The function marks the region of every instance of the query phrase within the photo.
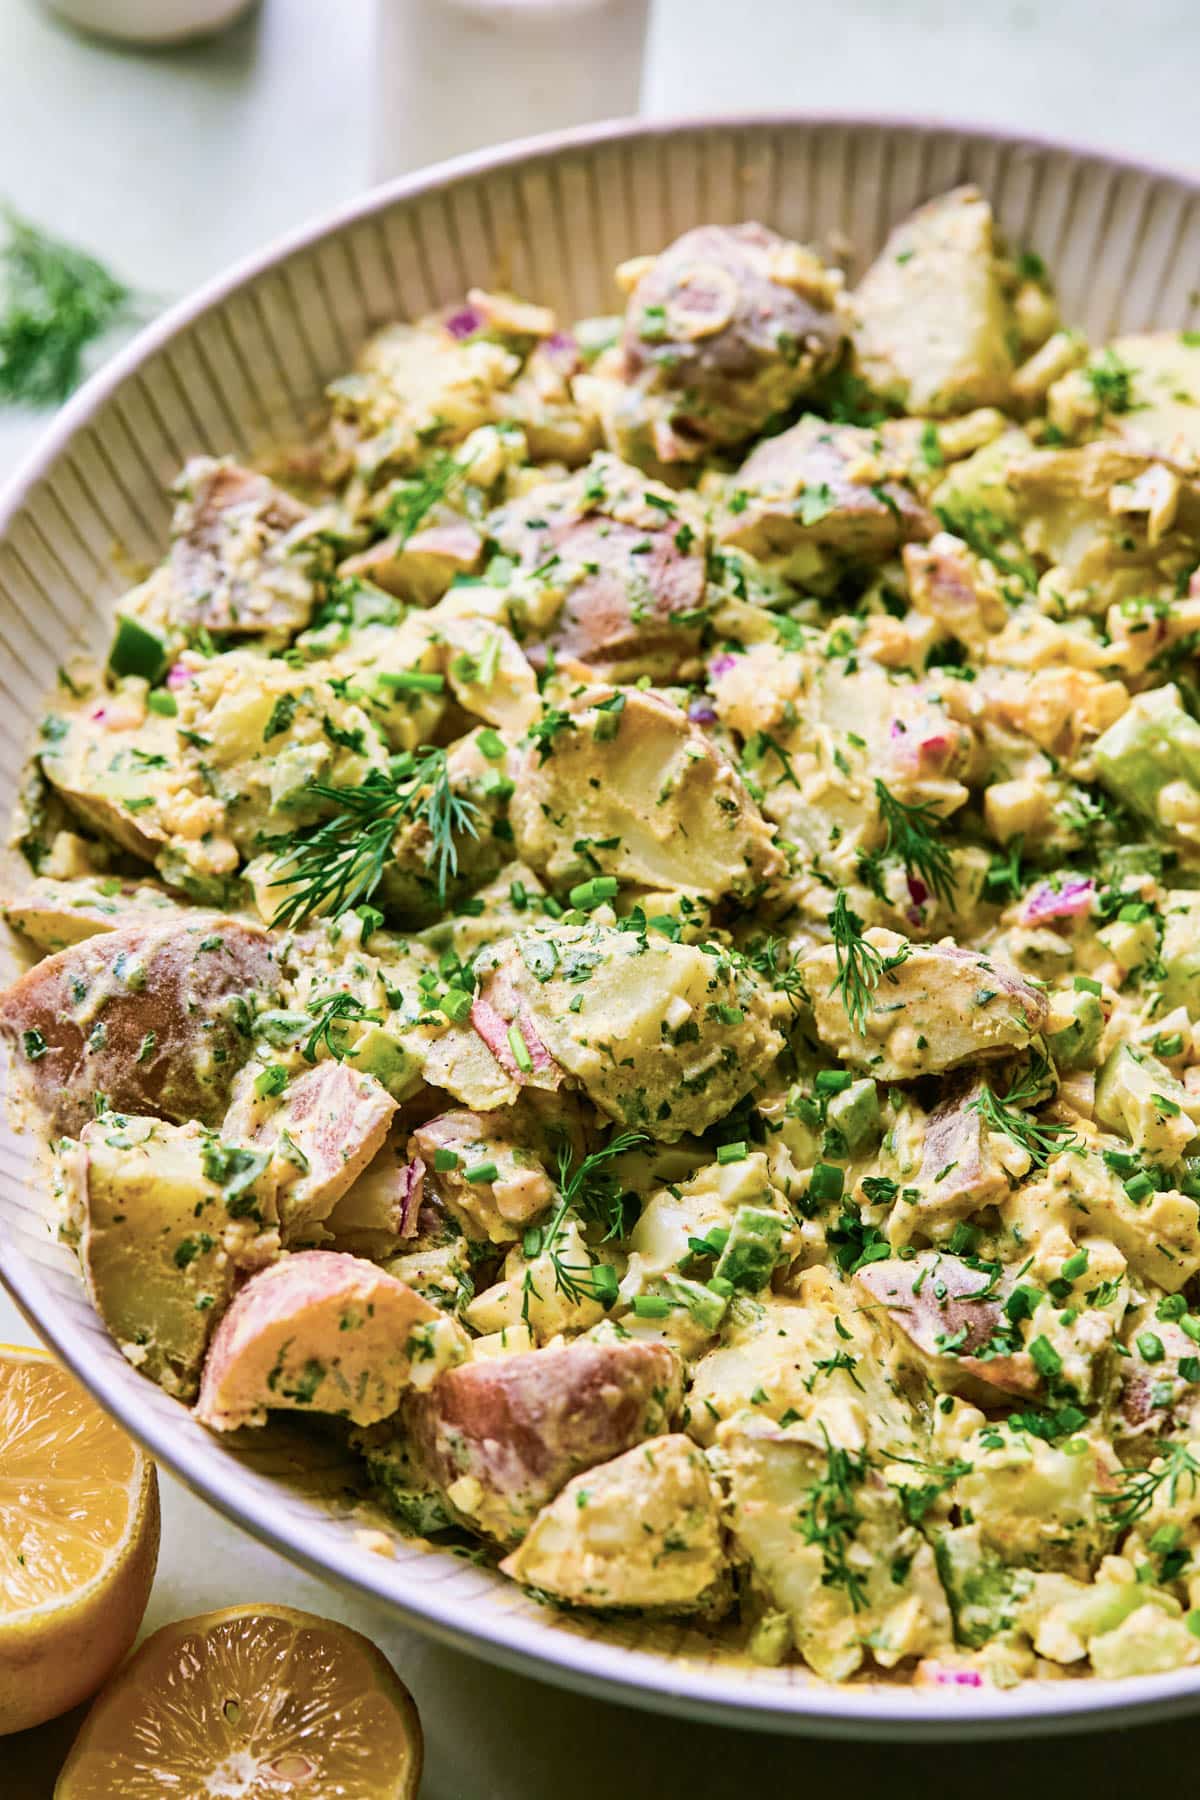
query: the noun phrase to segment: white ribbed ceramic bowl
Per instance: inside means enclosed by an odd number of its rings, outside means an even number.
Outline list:
[[[185,457],[201,450],[250,454],[294,433],[373,326],[453,300],[471,284],[506,284],[571,316],[613,308],[612,266],[701,222],[758,218],[797,238],[854,249],[851,275],[879,246],[888,227],[919,201],[968,178],[987,191],[1013,241],[1043,254],[1058,281],[1066,317],[1096,336],[1154,325],[1194,327],[1200,286],[1200,181],[1061,146],[989,132],[879,120],[787,117],[701,124],[621,124],[565,134],[462,160],[383,188],[232,272],[162,318],[69,404],[0,505],[0,785],[11,795],[43,700],[69,645],[105,638],[105,619],[134,562],[155,560],[166,538],[168,483]],[[342,1506],[336,1463],[301,1474],[286,1433],[260,1434],[241,1447],[211,1437],[121,1358],[85,1300],[71,1256],[49,1236],[29,1145],[0,1122],[0,1275],[36,1327],[117,1417],[167,1466],[227,1515],[297,1561],[394,1606],[412,1623],[488,1659],[648,1707],[796,1732],[924,1736],[1046,1730],[1200,1707],[1200,1670],[1114,1683],[1069,1680],[1000,1694],[965,1688],[917,1691],[886,1685],[823,1686],[797,1668],[766,1670],[723,1660],[696,1630],[573,1619],[538,1607],[502,1578],[445,1553],[401,1542],[393,1561],[363,1549]]]

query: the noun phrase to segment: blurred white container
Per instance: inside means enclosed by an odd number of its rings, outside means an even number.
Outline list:
[[[254,0],[45,0],[48,6],[75,26],[96,34],[149,45],[173,43],[214,33],[230,25],[254,4]]]
[[[639,105],[649,0],[378,0],[378,45],[373,136],[373,173],[380,179],[485,145],[588,121],[635,114]]]

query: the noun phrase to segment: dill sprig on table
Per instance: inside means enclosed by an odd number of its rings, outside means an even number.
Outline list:
[[[458,871],[458,837],[477,836],[475,821],[479,808],[452,790],[444,748],[424,748],[393,757],[389,775],[373,769],[358,786],[335,787],[314,782],[310,792],[335,804],[336,812],[317,827],[272,840],[279,877],[270,885],[289,889],[272,919],[272,926],[290,926],[318,911],[333,919],[372,897],[384,876],[397,826],[404,820],[423,821],[429,832],[439,904],[444,906],[448,881]]]
[[[0,401],[38,406],[57,405],[71,393],[83,375],[83,350],[115,323],[130,306],[132,291],[91,255],[51,237],[11,211],[4,212],[8,240],[0,248]]]
[[[907,959],[909,948],[906,944],[895,955],[887,956],[864,938],[861,918],[849,908],[844,888],[839,888],[830,917],[830,926],[835,949],[837,973],[831,991],[840,993],[848,1021],[859,1036],[864,1035],[872,997],[882,978],[898,967]]]

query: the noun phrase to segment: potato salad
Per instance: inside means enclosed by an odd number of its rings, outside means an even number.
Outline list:
[[[702,227],[616,271],[622,311],[565,325],[533,299],[490,290],[371,338],[306,441],[247,467],[211,451],[182,469],[166,556],[118,604],[104,666],[69,660],[40,725],[14,827],[28,870],[4,909],[30,965],[0,1001],[13,1093],[50,1150],[56,1223],[123,1355],[217,1434],[322,1414],[398,1531],[470,1549],[549,1607],[687,1618],[721,1650],[823,1677],[1002,1688],[1030,1678],[1143,1675],[1200,1661],[1200,333],[1161,330],[1094,345],[1060,319],[1043,261],[1001,238],[986,197],[965,187],[922,205],[853,284],[830,258],[757,223]]]

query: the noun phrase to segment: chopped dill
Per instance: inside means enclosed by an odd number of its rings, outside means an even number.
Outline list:
[[[984,1083],[978,1096],[968,1104],[968,1109],[976,1111],[987,1128],[1002,1133],[1029,1154],[1034,1169],[1044,1168],[1051,1155],[1080,1148],[1078,1136],[1069,1125],[1042,1121],[1022,1109],[1034,1105],[1043,1094],[1048,1065],[1045,1058],[1035,1053],[1025,1074],[1017,1080],[1003,1097],[997,1096],[989,1084]]]
[[[445,749],[425,748],[393,757],[390,775],[372,769],[359,786],[336,787],[315,783],[309,791],[336,804],[334,815],[313,830],[300,831],[270,844],[277,852],[274,867],[282,872],[271,885],[290,889],[271,920],[272,926],[291,925],[318,911],[333,919],[372,896],[383,879],[396,830],[403,821],[423,821],[431,837],[430,864],[434,868],[439,904],[445,904],[448,879],[458,871],[458,837],[476,835],[477,806],[455,793],[450,781]]]
[[[871,998],[883,977],[889,975],[907,959],[910,950],[906,944],[895,956],[886,956],[863,937],[861,918],[849,908],[844,888],[838,890],[830,920],[838,973],[830,991],[840,993],[847,1018],[853,1030],[863,1036],[871,1006]]]
[[[953,905],[956,889],[953,862],[950,852],[937,835],[944,821],[932,802],[904,803],[895,798],[883,782],[876,777],[874,787],[886,833],[882,857],[894,855],[902,862],[910,878],[919,879],[929,891],[948,906]]]
[[[1100,1495],[1099,1503],[1106,1513],[1108,1523],[1119,1532],[1127,1531],[1149,1511],[1160,1488],[1166,1483],[1169,1503],[1174,1507],[1182,1481],[1188,1478],[1190,1494],[1195,1495],[1200,1466],[1187,1445],[1176,1442],[1168,1446],[1164,1454],[1149,1468],[1124,1467],[1121,1472],[1121,1483],[1117,1493]]]

